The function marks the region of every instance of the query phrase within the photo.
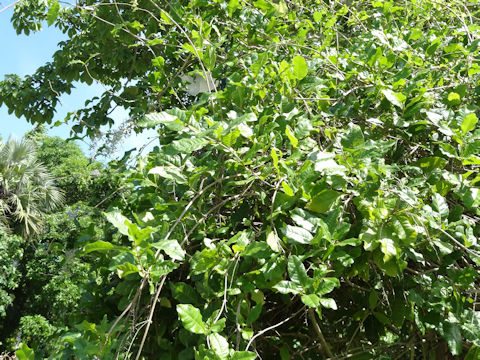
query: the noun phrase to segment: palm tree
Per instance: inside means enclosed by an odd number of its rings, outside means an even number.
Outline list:
[[[58,208],[63,202],[63,195],[60,190],[56,188],[54,180],[43,165],[36,158],[36,148],[34,143],[26,138],[21,141],[10,137],[6,143],[0,143],[0,228],[27,237],[37,234],[42,230],[43,215]]]

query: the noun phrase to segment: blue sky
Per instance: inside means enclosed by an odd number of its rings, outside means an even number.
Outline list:
[[[51,60],[52,56],[58,48],[57,44],[66,37],[56,28],[45,25],[41,32],[32,33],[28,36],[22,35],[17,35],[10,21],[13,11],[12,7],[0,13],[0,47],[3,53],[0,57],[0,81],[8,74],[16,74],[20,76],[33,73],[38,67]],[[52,124],[58,120],[62,121],[67,113],[83,106],[85,100],[101,93],[103,89],[99,84],[93,84],[92,86],[80,85],[69,96],[62,96],[61,100],[62,104],[57,107],[57,111]],[[32,128],[32,124],[28,123],[23,117],[19,119],[13,114],[9,115],[4,105],[0,109],[0,135],[4,140],[11,136],[22,137],[24,133]],[[154,136],[153,131],[139,136],[130,136],[124,143],[117,156],[122,155],[124,151],[134,147],[138,148],[147,141],[149,136]],[[70,134],[70,127],[65,125],[49,129],[49,135],[55,135],[64,138],[68,138]],[[112,114],[117,124],[127,118],[128,114],[123,109]],[[0,9],[11,2],[0,1]],[[88,145],[81,143],[82,148],[88,153]]]

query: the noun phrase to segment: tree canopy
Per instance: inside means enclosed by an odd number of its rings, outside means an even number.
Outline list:
[[[81,306],[48,354],[49,358],[151,359],[335,359],[442,359],[480,356],[479,276],[480,248],[478,243],[480,136],[478,121],[480,38],[478,1],[463,2],[439,0],[375,1],[221,0],[116,2],[83,0],[73,5],[50,0],[19,1],[11,21],[19,33],[35,32],[46,22],[69,35],[51,61],[28,77],[8,76],[0,84],[0,102],[33,123],[52,123],[61,94],[70,92],[77,82],[103,84],[105,92],[68,116],[76,136],[95,136],[101,126],[114,123],[109,113],[118,105],[127,109],[136,132],[146,128],[158,129],[158,147],[128,168],[124,159],[110,165],[122,175],[122,196],[112,193],[103,216],[104,223],[92,221],[74,247],[89,266],[90,284],[84,285]],[[203,76],[207,91],[192,93],[187,82]],[[30,353],[26,343],[19,351]]]

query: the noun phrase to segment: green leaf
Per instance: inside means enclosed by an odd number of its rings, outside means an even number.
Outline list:
[[[282,250],[281,241],[277,235],[274,231],[270,231],[267,236],[266,239],[266,241],[269,246],[273,251],[277,252],[281,252]]]
[[[272,287],[275,289],[279,292],[283,294],[289,294],[289,293],[293,294],[297,294],[301,293],[303,289],[301,285],[299,283],[285,280],[282,280]]]
[[[315,151],[308,156],[308,160],[310,160],[314,165],[314,169],[319,172],[323,172],[327,174],[336,174],[343,175],[347,169],[345,167],[340,165],[334,160],[336,156],[335,153],[319,151]]]
[[[252,360],[256,359],[256,354],[248,351],[236,351],[232,357],[231,356],[231,360]]]
[[[133,224],[118,211],[114,211],[112,212],[106,213],[104,214],[108,221],[117,228],[120,233],[124,235],[129,236],[130,235],[129,230],[129,226],[127,226]]]
[[[349,123],[347,132],[346,132],[344,136],[342,136],[341,141],[342,146],[347,149],[355,149],[360,146],[363,146],[365,142],[362,130],[361,130],[360,126],[357,125],[352,123]]]
[[[295,56],[292,61],[293,65],[293,73],[296,78],[300,80],[304,78],[308,73],[308,66],[305,60],[302,56]]]
[[[393,91],[388,89],[381,90],[383,94],[389,102],[396,106],[403,109],[406,98],[405,95]]]
[[[473,345],[468,352],[465,357],[464,360],[479,360],[480,358],[480,348],[477,346]]]
[[[47,24],[50,26],[57,20],[60,8],[60,5],[58,1],[54,1],[47,13],[47,18],[46,16]]]
[[[166,179],[172,180],[179,184],[182,184],[186,182],[186,179],[182,173],[178,168],[171,166],[157,166],[149,170],[148,174],[151,174],[159,176]]]
[[[84,251],[85,253],[89,253],[95,251],[111,251],[113,250],[126,251],[129,249],[121,246],[117,246],[108,242],[100,240],[97,241],[86,245],[85,246]]]
[[[295,194],[293,190],[291,188],[286,181],[283,181],[282,183],[282,187],[286,195],[287,194],[289,196],[294,196]]]
[[[463,339],[458,325],[453,323],[445,322],[443,325],[443,335],[447,342],[449,348],[451,352],[454,356],[462,354],[462,347]]]
[[[138,122],[138,126],[145,128],[153,128],[157,125],[162,124],[166,126],[169,129],[173,131],[179,131],[183,129],[184,125],[181,120],[178,119],[178,115],[168,113],[170,112],[174,112],[174,110],[169,110],[168,112],[164,111],[165,112],[158,112],[146,114],[143,119]]]
[[[183,260],[185,257],[185,251],[182,249],[177,240],[163,240],[152,244],[153,247],[163,250],[170,257],[175,260]]]
[[[449,212],[449,208],[446,199],[436,192],[432,197],[432,203],[434,207],[440,215],[442,219],[446,219],[448,216]]]
[[[383,257],[384,262],[388,262],[389,260],[397,255],[397,251],[396,248],[395,243],[392,238],[387,237],[383,237],[379,239],[379,240],[381,244],[381,250],[384,255],[384,259]],[[384,232],[383,230],[382,233]]]
[[[337,278],[331,277],[327,277],[329,278],[323,278],[319,285],[318,286],[315,290],[315,293],[319,295],[324,295],[330,293],[337,286],[339,286],[339,281]]]
[[[239,8],[239,0],[230,0],[228,4],[228,10],[229,16],[232,16],[235,11]]]
[[[192,305],[188,304],[178,304],[176,308],[179,315],[179,317],[182,322],[185,329],[193,333],[200,334],[206,334],[207,330],[206,324],[202,321],[202,316],[199,309],[198,309]]]
[[[21,344],[18,350],[14,352],[16,353],[15,354],[18,359],[19,360],[34,360],[35,358],[34,350],[30,349],[27,344],[22,343]]]
[[[472,131],[475,127],[478,121],[478,119],[475,113],[468,113],[464,118],[461,125],[461,129],[464,136],[467,132],[468,132]]]
[[[285,234],[286,238],[289,243],[293,243],[308,244],[312,241],[313,237],[311,233],[304,229],[299,227],[288,225],[287,225],[285,229]]]
[[[271,155],[274,167],[277,171],[278,173],[279,171],[279,166],[278,168],[279,159],[276,150],[273,148],[272,147],[271,154]]]
[[[293,132],[291,128],[287,125],[285,132],[285,133],[290,141],[293,147],[296,148],[298,144],[298,139],[295,137]]]
[[[373,312],[373,314],[377,320],[379,320],[382,324],[387,325],[391,324],[391,320],[384,314],[379,312]]]
[[[135,265],[131,263],[128,262],[121,265],[117,266],[117,271],[118,275],[120,278],[124,278],[128,275],[134,273],[139,273],[140,271],[140,269]]]
[[[221,318],[215,323],[211,325],[209,330],[210,330],[211,333],[217,333],[223,331],[225,327],[226,318]],[[214,314],[216,313],[215,311]]]
[[[324,189],[314,196],[311,201],[307,204],[307,208],[312,211],[319,213],[324,213],[328,211],[336,200],[340,195],[338,192],[330,189]]]
[[[208,336],[211,347],[219,357],[221,359],[227,359],[229,355],[229,346],[228,341],[224,337],[217,333],[213,333],[209,335]]]
[[[271,254],[271,250],[269,246],[266,242],[260,242],[256,241],[258,242],[254,242],[247,246],[243,254],[243,256],[248,257],[259,258],[257,259],[264,258],[268,258]]]
[[[427,157],[417,160],[416,165],[420,167],[424,172],[428,173],[435,169],[443,169],[447,163],[448,162],[444,159],[439,157]]]
[[[461,103],[461,99],[459,94],[455,92],[450,92],[447,98],[449,105],[458,105]]]
[[[328,308],[333,310],[337,310],[337,306],[335,300],[331,298],[320,298],[320,303],[323,307]]]
[[[177,268],[178,268],[179,264],[175,263],[170,260],[157,260],[151,269],[150,274],[151,276],[153,281],[159,281],[160,277],[161,277],[170,273]]]
[[[178,152],[180,153],[189,154],[194,151],[198,150],[206,145],[208,142],[206,139],[202,138],[192,137],[194,138],[184,138],[179,140],[175,140],[172,144],[172,148]]]
[[[294,282],[300,283],[305,288],[309,283],[309,278],[307,274],[306,270],[302,262],[299,257],[295,255],[291,255],[288,260],[287,267],[290,279]]]
[[[162,70],[164,67],[165,59],[161,56],[155,57],[157,58],[152,59],[152,65],[158,69],[156,70]]]
[[[247,320],[247,324],[250,325],[256,321],[259,317],[261,313],[263,308],[263,304],[258,304],[254,306],[253,306],[248,315]]]
[[[441,241],[437,239],[432,239],[432,243],[437,247],[440,252],[441,255],[447,255],[452,253],[454,249],[452,245],[446,242]]]
[[[204,54],[203,63],[204,61],[205,67],[209,70],[213,70],[216,64],[216,55],[215,48],[212,46],[208,46]]]
[[[306,305],[309,307],[316,308],[320,305],[320,297],[314,294],[308,294],[310,295],[305,295],[301,296],[301,301]]]

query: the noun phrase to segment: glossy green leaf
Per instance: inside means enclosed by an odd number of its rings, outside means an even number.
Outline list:
[[[448,346],[450,350],[453,355],[458,355],[462,353],[462,347],[463,339],[458,325],[452,323],[446,322],[443,326],[443,337],[447,340]]]
[[[480,359],[480,349],[479,347],[474,345],[475,346],[472,346],[466,355],[464,359],[465,360],[476,360]]]
[[[311,233],[304,229],[299,227],[288,225],[287,225],[285,229],[285,235],[288,243],[294,243],[307,244],[312,241],[313,237]]]
[[[308,294],[310,295],[305,295],[301,296],[301,301],[306,305],[309,307],[316,308],[320,305],[320,299],[317,295],[313,294]]]
[[[129,229],[128,225],[132,223],[118,211],[112,211],[114,212],[105,213],[105,216],[109,222],[111,222],[118,230],[121,234],[129,236]]]
[[[379,239],[381,246],[381,250],[384,255],[384,261],[386,262],[397,255],[397,251],[394,240],[393,239],[388,237],[383,236]]]
[[[182,249],[177,240],[163,240],[152,244],[155,248],[163,250],[170,257],[175,260],[183,260],[185,257],[185,251]]]
[[[293,294],[297,294],[301,293],[303,289],[301,285],[299,283],[290,281],[283,280],[272,287],[282,294],[289,294],[289,293]]]
[[[250,311],[247,318],[247,324],[249,324],[249,325],[255,322],[259,317],[263,309],[263,304],[258,304],[254,306],[253,306]]]
[[[348,126],[348,129],[346,133],[342,136],[341,143],[344,148],[349,149],[355,149],[360,146],[363,146],[364,142],[365,142],[363,133],[361,129],[358,125],[350,123]]]
[[[281,252],[282,251],[281,240],[274,231],[270,231],[267,235],[266,241],[267,243],[273,251],[277,252]]]
[[[438,157],[426,157],[418,160],[416,163],[420,168],[426,172],[430,172],[434,169],[443,169],[445,166],[447,162],[445,159]]]
[[[334,299],[330,298],[320,298],[319,300],[321,305],[326,308],[334,310],[337,310],[337,305]]]
[[[219,357],[221,359],[227,359],[229,356],[229,345],[227,339],[221,335],[217,333],[213,333],[209,335],[208,336],[211,347]]]
[[[383,89],[382,92],[383,94],[389,102],[396,106],[400,108],[404,108],[405,99],[406,99],[405,95],[393,91],[388,89]]]
[[[372,309],[377,305],[379,297],[377,292],[373,290],[372,290],[369,295],[369,305],[370,309]]]
[[[117,266],[117,272],[119,277],[121,278],[125,278],[127,275],[140,272],[140,270],[138,267],[131,263],[128,262],[121,265]]]
[[[206,139],[202,138],[192,137],[194,138],[185,138],[178,140],[174,141],[172,144],[172,148],[176,151],[180,153],[189,154],[194,151],[198,150],[207,144],[208,142]]]
[[[437,193],[435,193],[432,197],[432,202],[435,208],[438,212],[440,215],[442,219],[446,219],[448,216],[449,212],[449,208],[447,203],[444,197]]]
[[[206,324],[203,322],[202,317],[200,310],[189,304],[177,304],[177,312],[182,323],[185,329],[193,333],[200,334],[206,334],[207,330]]]

